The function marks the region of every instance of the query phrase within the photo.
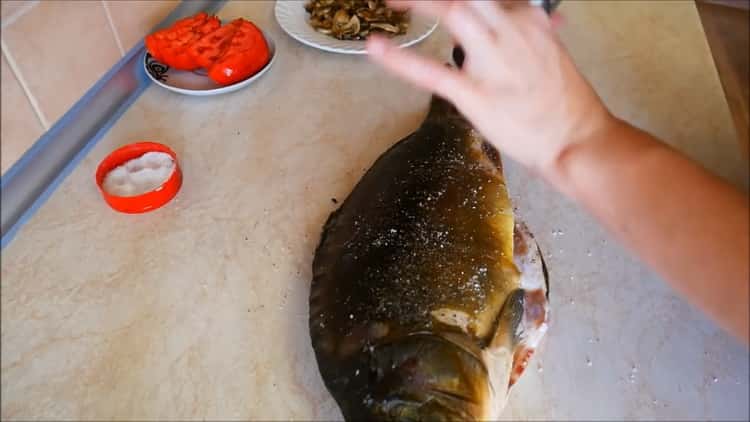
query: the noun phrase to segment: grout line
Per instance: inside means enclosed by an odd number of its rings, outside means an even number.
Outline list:
[[[3,56],[4,56],[16,79],[22,88],[40,123],[45,131],[49,129],[50,125],[35,97],[30,90],[15,60],[12,56],[9,49],[6,44],[4,39],[0,41]]]
[[[32,0],[27,2],[12,14],[2,21],[0,27],[4,28],[15,22],[19,18],[38,4],[40,0]]]
[[[119,48],[122,58],[126,54],[124,49],[117,30],[112,17],[111,13],[109,9],[108,2],[105,0],[101,0],[101,3],[104,9],[106,17],[118,48]]]

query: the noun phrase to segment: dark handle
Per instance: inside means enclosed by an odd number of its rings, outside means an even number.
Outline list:
[[[549,16],[556,8],[561,2],[563,0],[542,0],[542,7]]]

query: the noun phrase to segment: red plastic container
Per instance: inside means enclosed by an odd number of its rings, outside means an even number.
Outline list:
[[[175,152],[165,145],[153,142],[137,142],[119,148],[108,155],[99,165],[96,172],[96,181],[98,188],[105,200],[113,209],[125,213],[144,213],[158,208],[169,202],[178,192],[182,183],[182,176]],[[169,154],[175,162],[175,168],[168,180],[152,191],[137,196],[117,196],[107,193],[103,187],[104,178],[110,171],[130,160],[139,157],[148,152],[161,152]]]

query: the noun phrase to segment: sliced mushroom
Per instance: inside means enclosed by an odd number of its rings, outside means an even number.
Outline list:
[[[346,10],[341,9],[337,11],[333,17],[333,25],[337,27],[342,27],[348,24],[350,20],[350,17]]]
[[[409,16],[407,12],[395,11],[386,7],[384,0],[309,0],[304,6],[309,15],[309,24],[319,32],[346,40],[358,40],[365,39],[371,32],[381,32],[390,36],[404,34],[408,27]]]
[[[360,24],[359,19],[356,15],[352,16],[347,24],[341,28],[341,35],[344,37],[353,37],[358,35],[360,31]]]
[[[370,25],[372,29],[378,28],[376,29],[381,29],[388,32],[396,34],[400,31],[399,27],[386,23],[376,22],[370,23]]]

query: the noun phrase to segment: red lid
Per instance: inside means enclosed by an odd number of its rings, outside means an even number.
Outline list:
[[[165,145],[153,142],[139,142],[127,145],[115,150],[100,163],[96,172],[96,182],[102,195],[107,203],[115,210],[126,213],[144,213],[159,208],[171,200],[178,192],[182,183],[182,175],[175,153]],[[103,187],[104,177],[112,170],[130,160],[139,157],[148,152],[162,152],[171,156],[175,164],[175,168],[168,180],[155,189],[146,193],[134,196],[117,196],[107,193]]]

